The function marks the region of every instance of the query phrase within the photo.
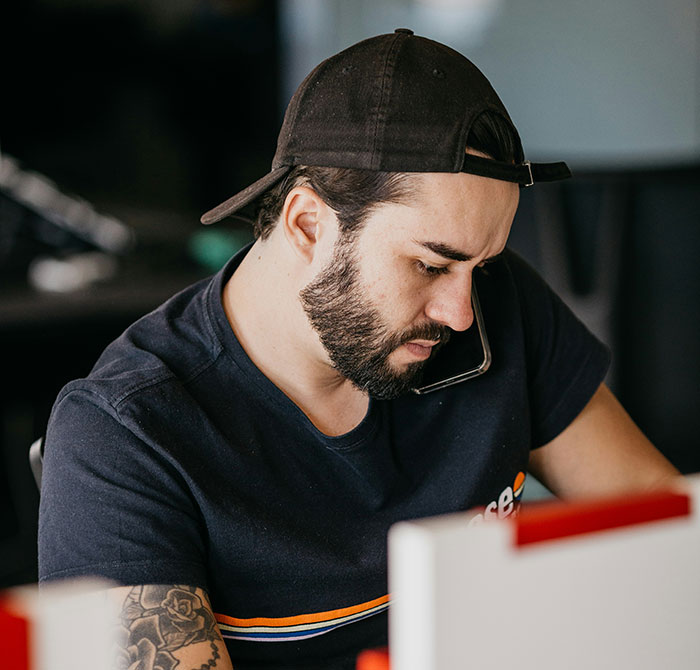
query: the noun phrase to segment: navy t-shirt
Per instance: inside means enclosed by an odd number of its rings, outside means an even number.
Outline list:
[[[186,584],[207,590],[235,668],[353,668],[358,651],[386,644],[387,607],[386,538],[390,525],[401,520],[482,507],[486,516],[506,516],[516,511],[522,494],[530,450],[549,442],[576,417],[604,378],[609,354],[520,257],[508,251],[475,276],[493,357],[491,368],[480,377],[425,395],[409,394],[393,401],[371,400],[364,420],[349,433],[332,438],[319,432],[297,406],[255,367],[238,342],[226,318],[221,301],[222,290],[244,253],[234,257],[220,273],[189,288],[134,324],[104,352],[87,379],[70,382],[58,396],[47,430],[39,532],[40,581],[96,574],[123,584]]]

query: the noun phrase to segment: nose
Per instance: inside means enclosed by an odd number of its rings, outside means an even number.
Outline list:
[[[474,318],[471,300],[471,276],[467,279],[455,276],[449,278],[450,282],[436,283],[434,292],[425,308],[426,317],[450,328],[455,331],[465,331],[472,325]]]

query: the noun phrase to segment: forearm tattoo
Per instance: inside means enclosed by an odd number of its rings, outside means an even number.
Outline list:
[[[170,585],[142,585],[133,587],[128,594],[121,611],[121,623],[118,636],[119,644],[115,670],[173,670],[181,663],[173,654],[184,647],[197,643],[207,642],[210,647],[210,658],[195,670],[208,670],[215,667],[220,656],[216,643],[221,639],[215,619],[193,587]]]

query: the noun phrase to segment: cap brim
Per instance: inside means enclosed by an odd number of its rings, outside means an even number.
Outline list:
[[[257,198],[279,181],[291,170],[291,166],[284,166],[274,169],[266,175],[235,195],[211,210],[202,215],[200,219],[201,223],[207,225],[212,224],[236,212]]]

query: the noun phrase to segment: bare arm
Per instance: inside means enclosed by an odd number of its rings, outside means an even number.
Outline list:
[[[171,670],[178,668],[182,670],[218,668],[224,670],[232,670],[231,661],[221,636],[206,593],[200,588],[177,585],[140,585],[114,588],[108,591],[108,597],[117,601],[120,613],[117,656],[114,668],[161,668]]]
[[[643,491],[668,485],[680,474],[643,434],[606,385],[602,384],[576,419],[559,435],[546,445],[532,451],[529,464],[530,471],[555,494],[563,498],[620,494],[632,491]]]

